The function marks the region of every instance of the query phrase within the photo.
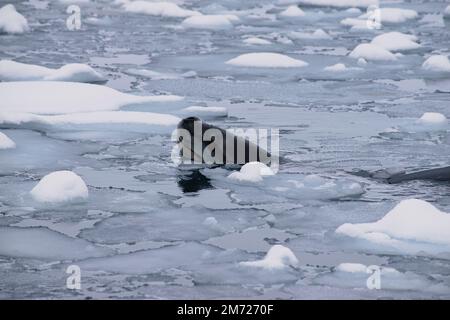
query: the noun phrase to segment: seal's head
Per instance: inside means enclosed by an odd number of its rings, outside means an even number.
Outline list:
[[[184,129],[188,131],[192,136],[194,133],[194,123],[197,122],[201,124],[202,120],[197,117],[188,117],[183,119],[178,123],[177,128],[180,129]]]

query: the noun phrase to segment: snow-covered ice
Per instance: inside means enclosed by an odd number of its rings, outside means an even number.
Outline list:
[[[174,3],[168,2],[157,2],[149,1],[137,0],[135,1],[125,2],[123,5],[125,11],[133,13],[140,13],[150,15],[166,17],[175,17],[180,18],[201,15],[199,12],[191,10],[185,9],[181,7]]]
[[[182,22],[182,26],[186,28],[200,29],[219,30],[224,30],[228,29],[233,28],[233,22],[239,21],[238,17],[234,15],[198,15],[196,16],[192,16],[187,18]]]
[[[9,60],[0,60],[0,81],[31,81],[35,80],[52,81],[86,82],[89,83],[99,83],[106,82],[106,78],[89,66],[85,64],[80,64],[74,63],[65,65],[57,69],[53,69],[41,66],[21,63]]]
[[[240,266],[261,268],[272,270],[275,269],[280,269],[284,268],[288,266],[295,266],[298,264],[298,260],[294,253],[288,248],[281,245],[275,245],[269,249],[266,255],[263,259],[254,261],[248,261],[240,262]]]
[[[195,106],[190,106],[181,110],[181,113],[186,116],[195,116],[205,120],[206,119],[210,119],[226,117],[228,116],[228,110],[224,107],[215,107]]]
[[[292,18],[301,17],[305,16],[305,12],[302,9],[295,5],[292,5],[288,7],[279,14],[281,17]]]
[[[357,46],[353,50],[349,55],[352,58],[358,59],[361,58],[368,60],[383,61],[390,61],[397,60],[397,57],[393,53],[386,49],[380,46],[370,43],[365,43]]]
[[[286,55],[276,53],[262,52],[256,53],[247,53],[226,61],[227,64],[237,66],[251,67],[270,68],[279,68],[302,67],[309,65],[304,61],[292,58]]]
[[[8,136],[1,132],[0,133],[0,150],[9,149],[15,148],[16,146],[15,142],[8,137]]]
[[[385,7],[380,7],[378,10],[380,17],[380,23],[383,24],[385,23],[390,24],[397,24],[406,22],[409,20],[418,18],[418,14],[417,11],[410,9],[397,8]],[[365,13],[358,18],[362,19],[366,19],[370,17],[371,13]]]
[[[388,250],[396,250],[408,253],[418,253],[421,251],[433,253],[446,252],[450,252],[450,235],[448,231],[450,227],[450,214],[441,211],[426,201],[416,199],[402,200],[398,205],[397,205],[382,218],[376,222],[370,223],[351,224],[347,223],[340,226],[336,229],[336,233],[348,236],[355,239],[368,242],[372,244],[380,250],[384,247]]]
[[[271,42],[265,39],[260,38],[256,37],[250,37],[243,40],[243,42],[247,44],[254,45],[270,45],[271,43]]]
[[[450,72],[450,62],[447,56],[443,55],[432,55],[423,62],[422,67],[423,69],[436,72]]]
[[[10,82],[0,83],[0,95],[2,98],[0,102],[0,108],[1,112],[27,112],[39,114],[58,114],[112,110],[118,109],[127,105],[175,101],[182,99],[182,97],[170,95],[152,96],[139,96],[123,93],[108,87],[92,84],[66,82],[56,81],[52,82],[42,81],[30,81],[28,82]]]
[[[54,203],[78,201],[85,201],[88,197],[88,189],[85,183],[81,177],[71,171],[63,170],[65,171],[59,171],[53,172],[43,177],[35,187],[30,191],[31,195],[36,201],[48,203]]]
[[[368,7],[371,5],[378,5],[378,0],[299,0],[300,3],[310,5],[320,6],[341,7]]]
[[[303,32],[293,31],[289,33],[289,36],[294,39],[300,39],[319,40],[329,40],[333,38],[327,33],[327,32],[322,29],[318,29],[311,33]]]
[[[420,47],[420,44],[417,43],[417,37],[413,35],[406,34],[399,32],[388,32],[377,36],[372,39],[371,43],[378,46],[382,47],[390,51],[402,51],[416,49]]]
[[[8,4],[0,8],[0,33],[19,34],[23,33],[28,31],[29,29],[28,23],[26,18],[18,12],[16,10],[13,4]]]
[[[227,177],[230,179],[240,181],[257,182],[262,181],[264,176],[270,176],[275,174],[268,166],[263,163],[259,162],[250,162],[241,167],[240,171],[233,172]]]

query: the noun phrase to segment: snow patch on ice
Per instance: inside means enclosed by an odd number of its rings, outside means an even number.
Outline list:
[[[297,6],[296,5],[292,5],[290,6],[281,12],[280,13],[279,15],[282,17],[292,18],[295,17],[301,17],[305,16],[305,12]]]
[[[426,201],[416,199],[402,200],[399,204],[378,221],[371,223],[362,223],[356,224],[346,223],[338,227],[335,232],[353,238],[365,240],[378,246],[384,246],[409,253],[417,253],[421,251],[436,253],[442,251],[450,251],[450,245],[450,214],[441,211]]]
[[[363,7],[365,8],[370,6],[371,5],[377,5],[379,1],[377,0],[299,0],[299,2],[303,4],[319,6],[334,7]]]
[[[298,60],[282,54],[275,53],[261,52],[256,53],[251,53],[243,54],[237,57],[227,61],[226,64],[235,65],[233,66],[255,67],[278,68],[301,67],[307,66],[309,64],[301,60]]]
[[[441,55],[432,55],[422,64],[422,68],[426,70],[438,72],[450,72],[450,62],[447,56]]]
[[[418,123],[429,125],[437,125],[441,126],[443,125],[447,125],[448,121],[448,120],[443,114],[434,112],[425,112],[418,121]]]
[[[41,202],[50,203],[70,202],[84,200],[88,199],[88,189],[83,179],[72,171],[62,170],[64,171],[56,171],[44,176],[36,186],[30,192],[35,201]]]
[[[182,26],[186,28],[202,29],[217,30],[225,30],[233,28],[233,22],[239,21],[238,17],[234,15],[200,15],[196,16],[192,16],[187,18],[182,22]]]
[[[1,132],[0,133],[0,150],[7,149],[15,148],[16,146],[15,142],[11,140],[8,136]]]
[[[270,45],[271,43],[271,42],[265,39],[260,38],[256,37],[250,37],[243,40],[243,42],[247,44],[256,45]]]
[[[393,8],[389,8],[383,7],[378,9],[379,11],[381,23],[403,23],[409,20],[418,18],[418,15],[417,11],[411,9]],[[358,18],[360,19],[369,19],[372,13],[365,13]]]
[[[138,1],[125,2],[123,5],[125,11],[133,13],[140,13],[150,15],[166,17],[183,17],[198,16],[202,14],[196,11],[184,9],[174,3],[168,2],[154,2],[138,0]]]
[[[384,33],[375,37],[371,42],[373,44],[381,47],[387,50],[392,51],[400,51],[416,49],[420,47],[420,44],[417,43],[417,37],[413,35],[406,34],[399,32],[387,32],[389,33]]]
[[[53,69],[41,66],[21,63],[9,60],[0,60],[0,81],[28,81],[32,80],[55,81],[84,82],[93,83],[106,82],[106,78],[86,64],[79,64],[77,63],[65,65],[58,69]]]
[[[10,82],[0,83],[0,110],[5,113],[10,112],[29,112],[39,114],[60,114],[80,112],[86,112],[110,110],[115,110],[127,105],[157,102],[180,101],[182,97],[170,95],[152,96],[137,96],[123,93],[108,87],[92,84],[54,81],[50,82],[42,81],[31,81],[27,82]]]
[[[273,245],[263,259],[254,261],[247,261],[238,263],[242,266],[261,268],[272,270],[275,269],[281,269],[290,266],[295,266],[298,264],[298,260],[293,252],[288,248],[281,245]]]
[[[348,68],[344,65],[346,64],[341,63],[337,63],[337,64],[325,67],[324,69],[325,71],[336,72],[343,72],[348,70]]]
[[[228,112],[227,108],[223,107],[213,107],[195,106],[191,106],[181,110],[181,112],[187,116],[195,116],[204,119],[222,118],[228,116]]]
[[[151,79],[152,80],[175,80],[187,78],[191,78],[197,76],[197,73],[194,71],[188,71],[184,73],[180,74],[176,73],[165,73],[144,69],[138,69],[132,68],[126,70],[125,73],[136,76],[138,76]]]
[[[320,40],[329,40],[333,38],[326,32],[322,29],[318,29],[311,33],[303,32],[299,32],[293,31],[289,33],[289,36],[294,39],[301,39]]]
[[[13,4],[8,4],[0,8],[0,33],[19,34],[26,32],[29,30],[27,19],[22,15],[16,11],[16,10]]]
[[[357,59],[362,58],[367,60],[384,61],[393,61],[398,59],[393,53],[386,49],[377,45],[370,43],[359,44],[351,53],[350,51],[349,57]]]
[[[262,181],[264,176],[270,176],[275,174],[268,166],[263,163],[259,162],[250,162],[241,167],[240,171],[232,172],[228,177],[230,179],[240,181],[254,182],[258,182]]]
[[[16,113],[0,112],[0,124],[2,127],[13,128],[36,129],[40,130],[44,129],[49,130],[94,130],[115,131],[144,132],[168,132],[173,129],[181,119],[173,115],[147,112],[117,111],[103,111],[99,112],[93,112],[75,113],[59,115],[38,115],[30,113]]]

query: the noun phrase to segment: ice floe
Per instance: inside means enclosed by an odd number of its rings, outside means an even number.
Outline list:
[[[311,33],[293,31],[289,33],[289,36],[294,39],[300,39],[319,40],[329,40],[333,38],[326,32],[322,29],[318,29]]]
[[[426,70],[438,72],[450,72],[450,62],[447,56],[441,55],[433,55],[426,59],[422,65],[422,68]]]
[[[310,5],[320,6],[339,7],[368,7],[371,5],[378,5],[379,0],[299,0],[300,3]]]
[[[5,256],[51,260],[73,260],[104,256],[113,252],[112,250],[97,246],[87,241],[81,239],[69,237],[42,227],[34,228],[0,227],[0,255]]]
[[[202,119],[210,119],[226,117],[228,116],[228,112],[227,108],[223,107],[213,107],[195,106],[191,106],[181,110],[181,113],[187,116],[194,116],[198,117]]]
[[[263,163],[259,162],[250,162],[241,167],[240,171],[233,172],[227,177],[230,179],[240,181],[257,182],[262,181],[264,176],[270,176],[275,174],[268,166]]]
[[[250,37],[243,40],[243,42],[247,44],[254,45],[270,45],[271,43],[271,42],[265,39],[260,38],[256,37]]]
[[[8,136],[1,132],[0,133],[0,150],[4,149],[8,149],[15,148],[16,146],[15,142],[8,137]]]
[[[294,253],[288,248],[284,246],[280,245],[273,245],[263,259],[254,261],[247,261],[238,263],[242,266],[269,269],[281,269],[290,266],[295,266],[298,264],[298,260]]]
[[[450,5],[448,5],[444,10],[444,17],[446,18],[450,18]]]
[[[58,114],[112,110],[118,109],[127,105],[159,102],[180,101],[182,97],[170,95],[150,96],[139,96],[123,93],[108,87],[92,84],[55,81],[51,82],[43,81],[31,81],[27,82],[8,82],[0,83],[0,110],[5,113],[8,112],[27,112],[39,114]]]
[[[362,58],[368,60],[383,61],[390,61],[397,60],[397,57],[393,53],[386,49],[377,45],[369,43],[359,44],[351,53],[350,51],[349,57],[357,59]]]
[[[174,17],[183,18],[193,16],[198,16],[202,14],[199,12],[182,8],[175,3],[167,2],[154,2],[148,1],[139,0],[135,1],[126,2],[122,5],[126,12],[139,13],[150,15],[166,17]]]
[[[219,30],[225,30],[233,28],[233,22],[239,21],[238,17],[234,15],[199,15],[195,16],[191,16],[182,21],[182,26],[186,28],[200,29]]]
[[[426,201],[415,199],[410,199],[402,201],[378,221],[371,223],[363,223],[355,224],[347,223],[340,226],[336,229],[336,233],[356,239],[364,240],[371,244],[375,250],[401,251],[402,252],[416,254],[422,251],[430,253],[450,252],[450,218],[450,214],[441,211]]]
[[[225,63],[236,66],[255,67],[278,68],[303,67],[309,64],[301,60],[295,59],[285,55],[277,53],[261,52],[256,53],[251,53],[243,54],[235,58],[229,60]]]
[[[177,124],[181,119],[173,115],[147,112],[119,111],[102,111],[98,112],[92,112],[74,113],[58,115],[37,115],[33,113],[14,113],[0,112],[0,127],[7,128],[19,128],[50,131],[55,130],[93,130],[116,131],[167,133],[174,129]]]
[[[337,64],[325,67],[324,70],[324,71],[337,72],[343,72],[348,70],[348,68],[344,65],[346,64],[341,63],[337,63]]]
[[[377,9],[380,15],[380,20],[381,24],[386,23],[390,24],[399,23],[403,23],[409,20],[418,18],[418,14],[417,11],[411,9],[393,8],[387,7],[382,7]],[[360,16],[359,19],[366,19],[371,18],[372,13],[368,12]]]
[[[0,33],[19,34],[26,32],[29,30],[27,19],[22,15],[16,11],[16,10],[13,4],[8,4],[0,8]]]
[[[400,51],[411,50],[419,48],[421,46],[417,42],[417,37],[413,35],[406,34],[399,32],[390,32],[379,35],[372,39],[371,43],[378,46],[390,51]]]
[[[291,18],[301,17],[305,16],[305,12],[297,6],[296,5],[292,5],[290,6],[278,14],[282,17],[289,18]]]
[[[180,74],[176,73],[166,73],[160,72],[144,69],[138,69],[133,68],[125,70],[125,73],[146,78],[153,80],[175,80],[187,78],[191,78],[197,76],[197,73],[194,71],[188,71],[184,73]]]
[[[52,81],[86,82],[89,83],[101,83],[106,82],[106,78],[89,66],[85,64],[79,64],[77,63],[65,65],[57,69],[53,69],[41,66],[21,63],[9,60],[0,60],[0,81],[31,81],[35,80]]]
[[[432,281],[428,277],[408,271],[399,271],[393,268],[381,266],[369,266],[358,263],[340,263],[333,271],[329,273],[322,274],[313,280],[314,283],[323,285],[343,287],[347,288],[368,289],[368,286],[374,289],[375,284],[379,289],[386,290],[423,290],[440,292],[444,287]],[[371,275],[376,276],[373,272],[379,272],[379,282],[371,282]]]
[[[56,171],[44,176],[34,188],[30,192],[33,199],[39,202],[52,203],[83,201],[88,198],[88,189],[83,179],[72,171],[62,170],[64,171]]]
[[[429,125],[446,126],[448,123],[448,119],[443,114],[434,112],[427,112],[422,115],[420,119],[418,119],[418,123]]]

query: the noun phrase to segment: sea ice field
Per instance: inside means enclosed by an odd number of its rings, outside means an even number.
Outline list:
[[[390,185],[385,178],[392,173],[450,166],[450,3],[443,1],[405,0],[382,1],[370,0],[225,0],[217,1],[195,0],[154,1],[146,0],[0,0],[0,299],[450,299],[450,181],[414,180]],[[171,156],[175,144],[171,136],[181,118],[194,115],[222,128],[279,129],[280,166],[277,173],[254,162],[240,168],[176,165]],[[81,270],[79,289],[68,286],[73,265]],[[378,270],[378,287],[370,286],[371,270]],[[79,14],[79,25],[73,30],[70,18]]]

